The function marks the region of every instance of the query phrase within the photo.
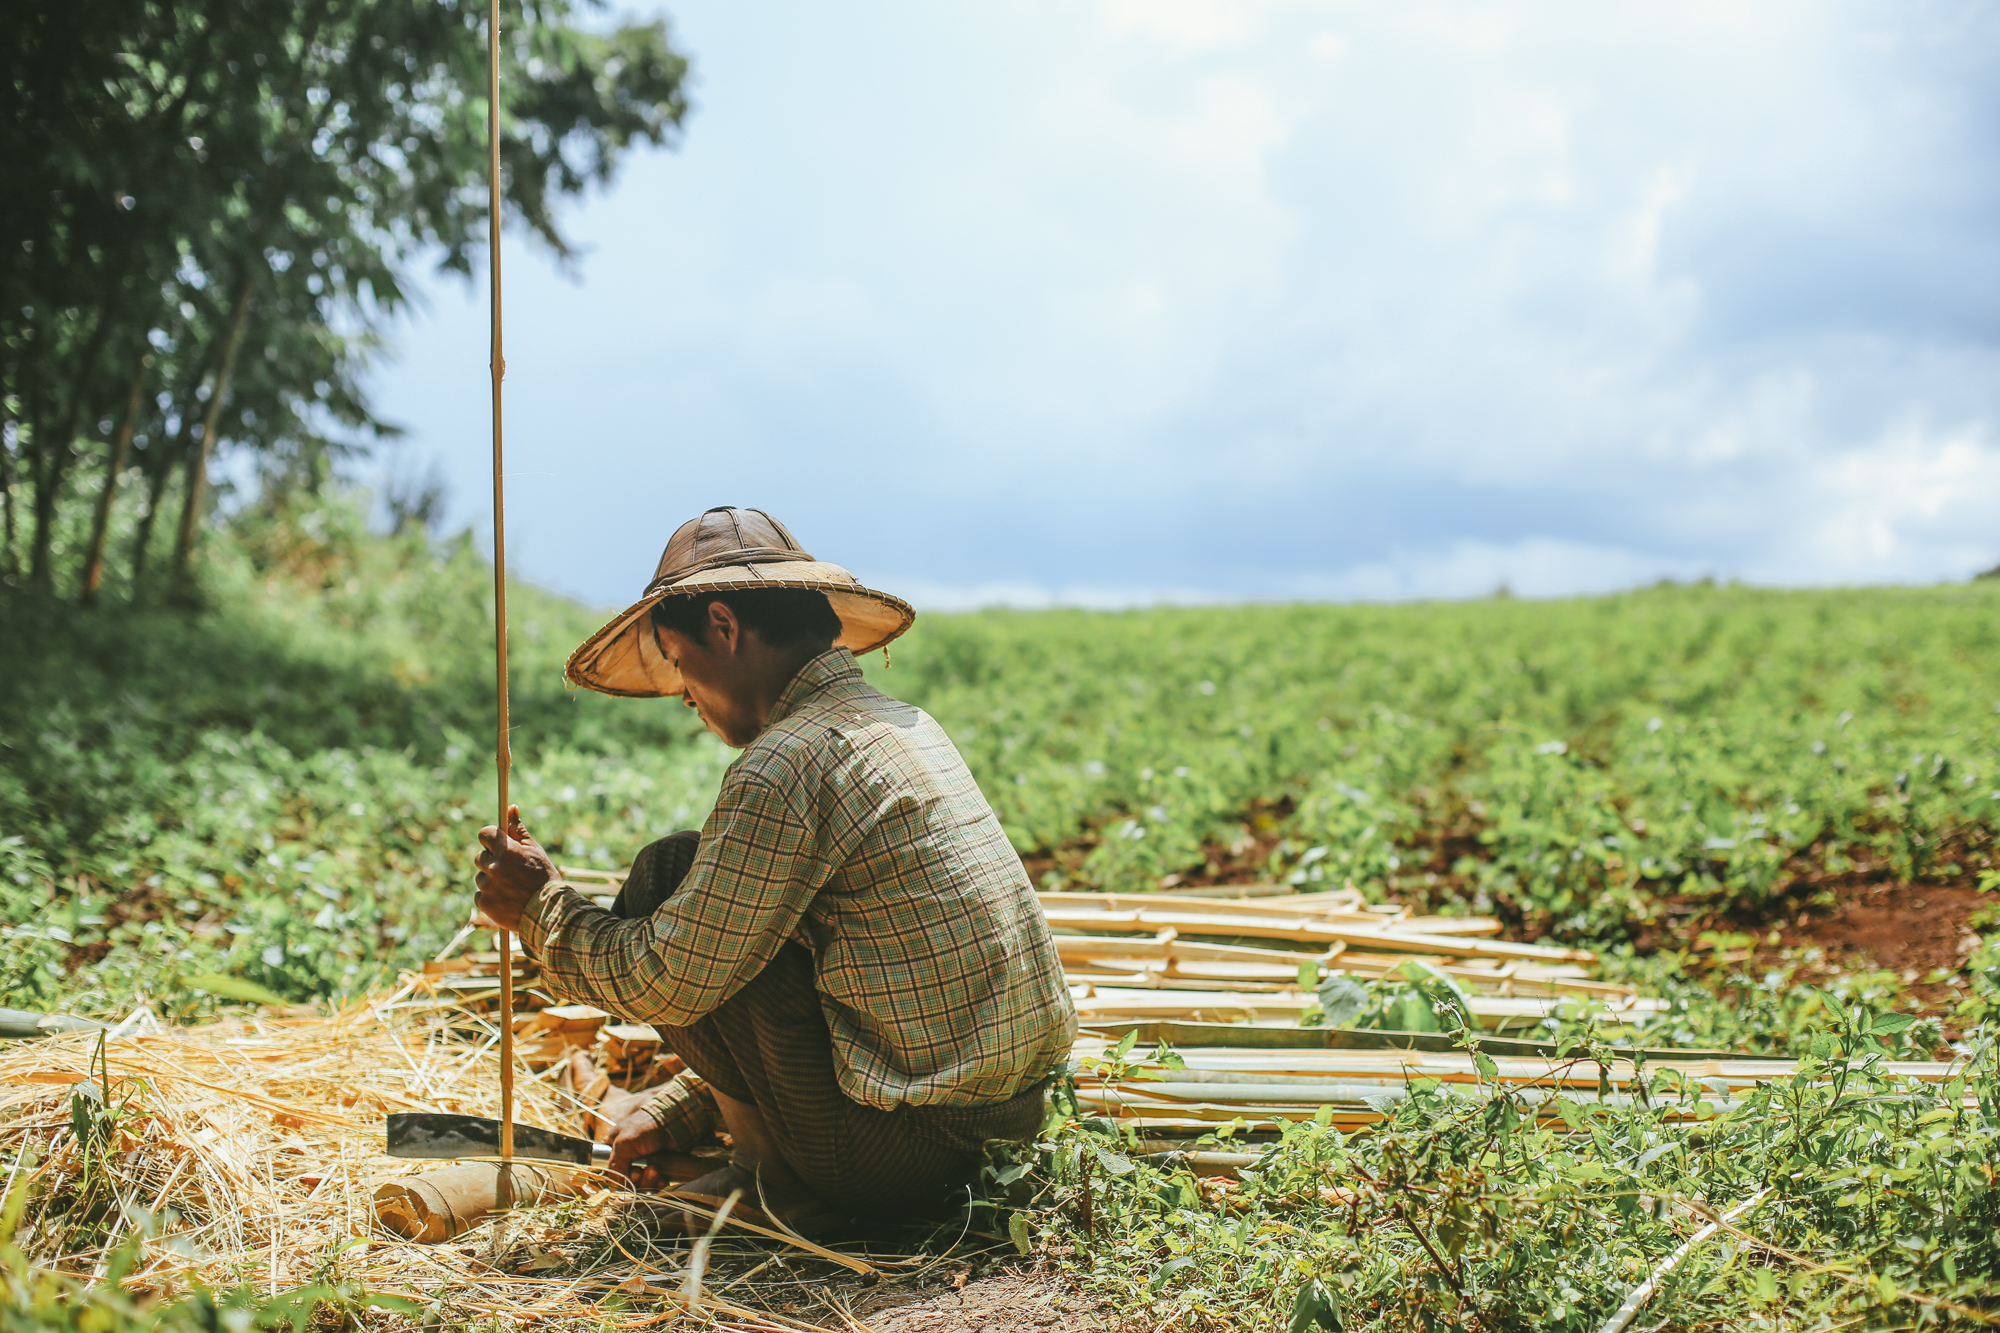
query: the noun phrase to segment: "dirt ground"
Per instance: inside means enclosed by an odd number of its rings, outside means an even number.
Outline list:
[[[1019,1269],[1005,1269],[975,1278],[970,1267],[961,1265],[922,1284],[895,1285],[876,1290],[854,1304],[854,1314],[874,1333],[1098,1333],[1111,1326],[1096,1303],[1054,1278]]]
[[[1908,882],[1856,879],[1833,886],[1836,900],[1831,908],[1808,911],[1777,927],[1781,950],[1817,949],[1821,958],[1807,963],[1806,972],[1816,975],[1877,969],[1895,972],[1928,1009],[1949,1010],[1964,994],[1962,986],[1925,980],[1938,973],[1958,974],[1980,941],[1968,922],[1976,910],[1993,905],[1993,895],[1980,893],[1972,883]]]

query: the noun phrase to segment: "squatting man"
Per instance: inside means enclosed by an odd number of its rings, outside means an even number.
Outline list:
[[[571,889],[510,807],[507,832],[482,829],[478,905],[498,925],[515,931],[554,992],[655,1027],[688,1068],[615,1127],[611,1169],[654,1189],[678,1177],[682,1194],[715,1201],[738,1189],[791,1226],[830,1234],[856,1221],[891,1221],[933,1213],[978,1171],[986,1141],[1030,1138],[1042,1123],[1045,1082],[1071,1045],[1077,1022],[1053,940],[1024,869],[954,746],[932,717],[867,685],[854,657],[890,643],[914,620],[909,605],[804,552],[783,525],[757,509],[714,508],[676,530],[644,595],[572,654],[565,671],[574,684],[629,698],[680,696],[715,736],[741,751],[701,831],[676,832],[642,849],[608,912]],[[688,1153],[721,1127],[734,1145],[728,1166],[699,1175]]]

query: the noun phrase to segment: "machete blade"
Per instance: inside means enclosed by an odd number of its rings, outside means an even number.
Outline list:
[[[393,1113],[387,1117],[387,1155],[404,1158],[447,1159],[499,1156],[500,1121],[480,1117],[439,1113]],[[607,1151],[582,1138],[517,1123],[514,1127],[514,1154],[517,1159],[557,1161],[589,1166],[594,1154],[609,1156]]]

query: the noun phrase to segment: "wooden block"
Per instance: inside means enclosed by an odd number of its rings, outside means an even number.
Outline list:
[[[642,1024],[611,1024],[603,1028],[606,1058],[613,1063],[625,1065],[652,1060],[660,1048],[660,1038],[653,1026]]]
[[[543,1032],[562,1033],[571,1038],[571,1044],[587,1046],[593,1043],[599,1030],[611,1016],[607,1012],[587,1005],[565,1004],[548,1006],[516,1020],[516,1031],[523,1034]]]
[[[577,1004],[565,1004],[547,1007],[541,1011],[543,1026],[556,1031],[570,1032],[587,1030],[594,1035],[611,1016],[608,1012],[587,1005]]]

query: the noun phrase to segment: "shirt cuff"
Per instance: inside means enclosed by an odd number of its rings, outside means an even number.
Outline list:
[[[562,921],[577,909],[591,910],[595,907],[562,880],[553,880],[546,884],[524,905],[518,924],[517,935],[524,951],[539,961],[544,942]]]
[[[723,1128],[718,1106],[706,1084],[691,1070],[685,1070],[667,1083],[642,1108],[664,1134],[671,1150],[686,1153],[711,1141],[715,1132]]]

